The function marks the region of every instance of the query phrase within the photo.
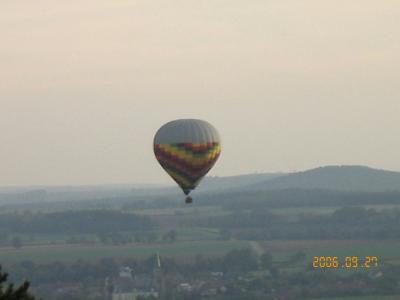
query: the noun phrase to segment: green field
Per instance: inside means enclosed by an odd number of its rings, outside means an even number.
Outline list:
[[[400,295],[395,295],[397,296],[368,296],[354,297],[332,298],[313,298],[313,300],[398,300],[400,299]],[[312,300],[310,299],[303,299],[306,300]]]
[[[292,254],[299,251],[303,251],[307,255],[307,260],[311,261],[313,256],[335,256],[339,257],[352,256],[377,256],[382,261],[396,261],[400,259],[400,241],[354,240],[297,240],[291,240],[289,241],[263,241],[258,243],[263,249],[265,251],[272,253],[279,253],[283,256]]]
[[[213,228],[191,227],[182,227],[176,229],[179,242],[180,241],[192,241],[209,240],[213,240],[217,239],[220,235],[220,230],[218,229]]]
[[[152,216],[174,216],[187,215],[210,216],[219,216],[228,214],[232,213],[230,211],[226,210],[219,206],[181,206],[183,207],[168,208],[132,210],[131,213]],[[314,214],[330,214],[344,206],[329,206],[327,207],[299,207],[277,208],[271,208],[270,210],[276,214],[285,215]],[[378,211],[394,209],[400,209],[400,205],[392,204],[385,204],[381,205],[377,204],[375,205],[361,205],[360,207],[368,208],[374,209]]]
[[[173,228],[177,233],[177,239],[175,243],[163,243],[145,244],[137,243],[125,245],[99,245],[95,235],[79,235],[75,238],[83,237],[97,244],[90,245],[86,244],[65,244],[65,240],[69,237],[64,235],[35,235],[33,240],[28,236],[21,236],[24,247],[18,250],[8,247],[0,248],[0,263],[5,263],[29,260],[40,263],[56,261],[95,260],[105,257],[123,258],[127,257],[142,258],[155,253],[166,256],[185,258],[190,258],[197,254],[210,255],[222,255],[233,249],[247,247],[253,248],[259,255],[265,252],[271,253],[275,262],[283,262],[295,253],[301,251],[305,253],[306,259],[300,263],[291,265],[293,269],[301,267],[312,262],[314,256],[336,256],[342,259],[347,256],[377,256],[380,264],[400,265],[400,241],[390,241],[336,240],[296,240],[282,241],[278,240],[270,241],[239,241],[235,240],[225,241],[217,240],[220,236],[220,230],[216,228],[193,227],[183,226],[176,221],[182,216],[214,216],[230,213],[217,206],[184,206],[176,208],[156,209],[145,209],[130,212],[151,216],[167,224],[157,231],[160,241],[163,235]],[[340,207],[295,207],[282,209],[271,209],[274,213],[290,216],[294,216],[307,213],[318,214],[329,214]],[[367,208],[373,208],[378,210],[399,208],[399,205],[368,205]],[[167,225],[171,224],[177,223],[175,227]]]
[[[191,242],[181,242],[149,245],[143,244],[134,244],[121,246],[94,246],[72,245],[62,245],[34,246],[24,247],[18,250],[11,248],[0,248],[0,263],[5,263],[16,262],[26,260],[30,260],[39,263],[46,263],[55,261],[70,262],[80,259],[87,260],[97,260],[105,257],[124,258],[144,258],[158,252],[161,256],[178,257],[181,259],[189,259],[198,254],[211,256],[216,255],[222,255],[233,249],[248,247],[249,243],[245,241],[193,241]]]
[[[299,207],[277,208],[273,208],[270,210],[274,213],[281,215],[286,215],[288,216],[306,214],[312,214],[316,215],[321,214],[332,214],[336,210],[341,208],[344,206],[328,206],[326,207]],[[370,205],[360,205],[357,207],[362,207],[366,209],[374,209],[377,211],[387,210],[400,209],[400,205],[392,204],[372,204]]]
[[[136,210],[132,210],[131,213],[151,216],[166,215],[177,215],[175,216],[184,215],[189,215],[212,216],[216,216],[228,214],[231,212],[223,210],[220,206],[191,206],[185,205],[185,206],[173,208],[157,208]]]
[[[332,245],[332,247],[323,248],[311,250],[307,251],[307,255],[311,258],[313,256],[336,256],[340,257],[351,256],[360,256],[358,257],[367,256],[377,256],[382,261],[389,259],[400,258],[400,242],[376,241],[366,242],[356,242],[347,244],[339,244],[336,246]]]
[[[66,240],[73,236],[74,238],[79,239],[83,238],[89,241],[95,241],[98,237],[94,234],[77,234],[73,235],[59,234],[36,234],[33,236],[28,235],[24,234],[17,234],[16,236],[20,237],[22,239],[24,247],[25,246],[30,246],[53,245],[64,245],[66,242]]]
[[[178,232],[180,237],[179,241],[174,243],[140,244],[118,245],[114,246],[108,245],[49,245],[27,246],[18,250],[8,247],[0,248],[0,263],[30,260],[40,263],[55,261],[72,261],[80,259],[89,260],[96,260],[105,257],[124,258],[128,257],[143,258],[155,253],[166,256],[184,258],[191,258],[197,254],[210,255],[222,255],[231,250],[237,248],[252,247],[259,255],[264,251],[272,254],[275,261],[283,261],[298,251],[303,251],[306,255],[306,259],[303,264],[311,263],[313,256],[337,256],[341,258],[348,256],[377,256],[380,264],[387,263],[394,264],[400,261],[400,241],[363,241],[341,240],[317,241],[252,241],[254,242],[232,240],[228,241],[209,240],[195,241],[189,241],[193,236],[212,237],[217,234],[216,230],[205,228],[186,229],[180,228]]]

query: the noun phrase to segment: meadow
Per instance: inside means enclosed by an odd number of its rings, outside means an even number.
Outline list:
[[[362,296],[358,297],[350,297],[332,298],[332,297],[313,299],[314,300],[399,300],[399,296]]]
[[[400,264],[400,241],[380,240],[280,240],[264,241],[220,240],[220,229],[211,227],[185,226],[179,225],[179,220],[193,216],[207,217],[224,215],[230,213],[218,206],[185,206],[177,208],[146,209],[131,211],[137,214],[142,214],[152,217],[156,220],[168,220],[167,225],[172,220],[173,225],[158,229],[157,234],[161,236],[171,229],[176,230],[177,236],[176,242],[172,243],[157,241],[153,243],[133,243],[118,245],[107,245],[99,244],[95,235],[82,235],[89,243],[66,244],[67,235],[36,235],[31,242],[29,236],[23,236],[24,246],[18,250],[11,247],[0,247],[0,262],[4,263],[31,260],[38,263],[45,263],[54,261],[71,262],[79,259],[88,260],[94,260],[106,257],[123,258],[127,257],[144,258],[155,253],[165,256],[184,258],[194,257],[197,253],[208,256],[222,255],[233,249],[251,247],[259,254],[263,252],[271,253],[276,262],[287,260],[292,255],[300,251],[305,254],[305,259],[302,264],[311,263],[314,256],[335,256],[342,258],[349,256],[374,256],[378,257],[380,264]],[[274,213],[290,217],[306,214],[312,214],[323,215],[332,213],[337,207],[291,207],[271,209]],[[377,210],[394,209],[399,207],[396,205],[368,205],[367,208],[373,208]]]
[[[112,257],[117,259],[132,258],[143,259],[157,253],[162,256],[171,257],[182,259],[192,259],[198,254],[209,256],[223,255],[231,250],[243,248],[250,246],[247,241],[219,241],[211,240],[209,241],[198,241],[155,244],[132,244],[112,246],[102,245],[95,245],[91,246],[83,245],[52,245],[30,246],[24,247],[20,249],[16,249],[9,247],[0,248],[0,259],[2,263],[18,262],[28,260],[38,263],[48,263],[57,261],[64,262],[73,262],[80,259],[83,260],[93,261],[108,257]]]

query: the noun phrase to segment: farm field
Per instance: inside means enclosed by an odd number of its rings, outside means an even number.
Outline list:
[[[333,297],[325,298],[313,298],[313,300],[398,300],[400,299],[400,295],[395,295],[393,296],[367,296],[353,297],[331,298]],[[312,300],[310,299],[303,299],[306,300]]]
[[[373,251],[375,250],[382,254],[398,256],[400,254],[398,250],[400,246],[400,240],[388,240],[384,241],[378,240],[276,240],[274,241],[259,241],[258,243],[263,247],[264,251],[274,252],[277,251],[288,251],[286,252],[303,251],[315,255],[322,254],[329,249],[330,249],[328,254],[332,254],[332,251],[336,251],[338,249],[342,249],[355,251],[354,255],[362,254],[366,251]]]
[[[346,256],[358,256],[362,261],[365,256],[376,256],[378,259],[378,266],[393,265],[398,265],[400,262],[400,241],[360,241],[346,240],[308,241],[304,240],[298,241],[291,241],[275,241],[251,242],[257,244],[263,251],[271,253],[275,261],[284,261],[297,252],[302,251],[305,255],[305,259],[300,262],[293,262],[293,264],[287,267],[290,269],[294,269],[308,264],[311,265],[314,256],[337,256],[342,264],[343,264]]]
[[[324,214],[332,214],[336,210],[344,207],[343,204],[342,206],[338,206],[306,207],[299,207],[277,208],[271,208],[271,212],[281,215],[287,215],[287,216],[303,214],[317,214],[315,215]],[[400,205],[394,204],[372,204],[370,205],[357,205],[357,207],[362,207],[366,209],[375,209],[376,211],[389,210],[400,209]]]
[[[338,256],[342,255],[346,256],[351,255],[369,255],[377,256],[379,255],[388,258],[400,257],[400,241],[396,240],[389,241],[371,240],[288,240],[286,241],[263,241],[257,242],[262,246],[264,250],[272,253],[277,252],[290,252],[304,251],[308,256],[323,255],[333,255]]]
[[[171,208],[154,208],[148,209],[132,210],[129,212],[136,214],[152,216],[163,215],[174,215],[193,214],[200,215],[215,216],[224,215],[229,213],[229,211],[224,210],[219,206],[190,206],[186,205],[181,207]]]
[[[295,241],[247,241],[231,240],[227,241],[207,240],[190,241],[195,233],[213,236],[217,233],[213,229],[201,228],[194,229],[179,229],[180,239],[174,243],[142,244],[112,245],[49,245],[27,246],[17,250],[11,247],[0,248],[0,259],[1,263],[28,260],[40,263],[45,263],[55,261],[74,261],[79,259],[90,260],[96,260],[105,257],[123,258],[127,257],[144,258],[154,253],[170,257],[189,258],[197,254],[210,255],[222,255],[231,250],[240,248],[251,247],[259,254],[266,252],[271,253],[275,261],[282,261],[297,252],[301,251],[305,253],[306,257],[304,264],[311,263],[313,256],[337,256],[341,258],[348,256],[377,256],[381,264],[386,263],[395,264],[400,261],[400,241],[361,241],[345,240],[309,241],[305,240]]]
[[[76,240],[75,244],[85,244],[84,242],[79,242],[80,238],[86,241],[86,244],[98,244],[98,235],[94,234],[77,234],[73,235],[63,234],[36,234],[32,236],[22,234],[18,236],[22,239],[24,247],[37,246],[48,246],[63,245],[68,244],[68,240],[72,238],[72,237]],[[217,240],[220,235],[220,231],[214,228],[200,227],[181,227],[174,229],[177,233],[177,241],[194,241],[213,240]],[[171,229],[166,229],[161,229],[154,231],[159,235],[159,239]],[[133,238],[134,234],[135,233],[129,232],[119,232]]]
[[[210,240],[214,240],[218,238],[220,234],[219,235],[220,230],[215,228],[199,227],[190,227],[188,228],[182,227],[176,229],[178,236],[178,240],[181,241],[191,241]]]
[[[313,255],[314,256],[338,256],[339,258],[343,258],[346,256],[356,256],[360,257],[371,256],[377,256],[381,263],[383,263],[388,259],[394,259],[400,258],[400,254],[399,252],[400,246],[400,242],[375,241],[367,242],[354,243],[347,246],[344,245],[342,246],[339,245],[325,248],[316,249],[307,251],[307,257],[311,259]]]
[[[121,258],[145,258],[155,253],[159,253],[162,256],[185,258],[189,259],[198,254],[210,256],[217,255],[222,255],[231,250],[235,249],[248,247],[249,243],[245,241],[193,241],[191,242],[182,242],[159,244],[135,244],[112,246],[61,245],[35,246],[24,247],[17,250],[10,247],[4,248],[0,248],[0,262],[5,263],[16,262],[26,260],[30,260],[37,263],[47,263],[55,261],[66,262],[71,262],[80,259],[92,261],[106,257]]]
[[[146,209],[134,210],[130,211],[131,213],[150,216],[171,216],[188,215],[193,214],[201,216],[219,216],[226,215],[231,213],[230,211],[226,210],[219,206],[182,206],[184,207],[170,208],[162,208]],[[343,206],[332,206],[310,207],[297,207],[275,208],[271,208],[270,211],[277,214],[290,216],[294,215],[305,214],[330,214],[334,212],[334,211],[343,207]],[[378,211],[387,210],[400,209],[400,205],[394,204],[372,204],[370,205],[358,205],[358,207],[363,207],[367,209],[374,209]]]

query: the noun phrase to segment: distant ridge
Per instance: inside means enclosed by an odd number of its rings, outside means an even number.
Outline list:
[[[202,194],[235,193],[241,192],[297,189],[306,190],[327,190],[351,192],[387,192],[393,191],[400,192],[400,172],[396,172],[376,169],[363,166],[326,166],[300,172],[290,173],[257,173],[241,175],[220,177],[206,177],[194,192],[194,196]],[[157,199],[161,197],[180,198],[182,194],[179,188],[172,182],[168,185],[108,184],[103,185],[77,186],[4,187],[0,189],[0,205],[6,204],[29,203],[48,201],[54,202],[59,201],[86,200],[126,198],[133,199]]]
[[[322,189],[346,191],[380,192],[393,191],[400,191],[400,172],[395,172],[370,168],[365,166],[327,166],[300,172],[292,173],[251,185],[246,188],[256,190],[269,190],[292,189]]]
[[[239,189],[244,188],[250,185],[253,185],[286,175],[286,173],[254,173],[252,174],[247,174],[231,176],[217,177],[212,176],[208,176],[203,179],[201,183],[196,190],[200,192],[205,191],[211,191],[231,189]]]

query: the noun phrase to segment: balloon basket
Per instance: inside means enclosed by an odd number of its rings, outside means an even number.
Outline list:
[[[189,196],[187,198],[186,196],[185,202],[186,204],[190,204],[193,203],[193,199]]]

